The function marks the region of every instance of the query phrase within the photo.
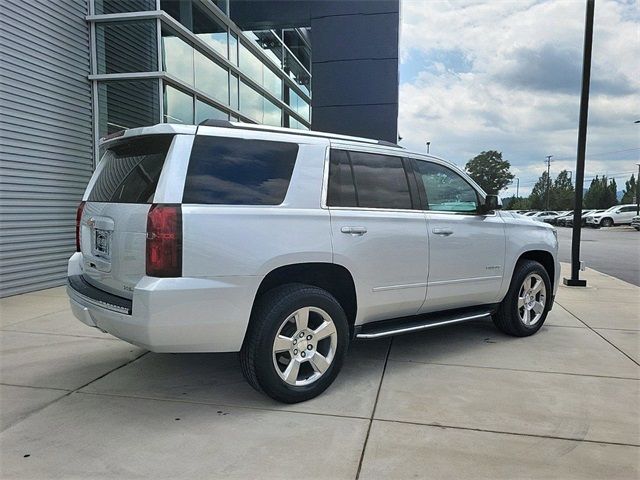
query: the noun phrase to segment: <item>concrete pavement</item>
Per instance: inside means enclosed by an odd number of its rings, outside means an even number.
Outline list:
[[[560,287],[557,302],[544,327],[536,336],[518,340],[499,333],[491,323],[480,322],[381,341],[355,343],[336,383],[321,397],[298,405],[281,405],[255,392],[243,381],[236,354],[160,355],[146,352],[83,325],[71,317],[62,287],[0,300],[0,477],[5,478],[245,478],[275,479],[297,477],[325,479],[486,478],[595,478],[636,479],[640,474],[640,288],[588,269],[586,290]]]

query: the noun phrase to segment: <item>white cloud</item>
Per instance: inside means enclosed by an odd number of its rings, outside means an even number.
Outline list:
[[[426,140],[431,141],[431,152],[449,159],[461,165],[482,150],[497,149],[512,163],[514,172],[521,178],[521,192],[527,192],[544,169],[544,157],[550,154],[559,160],[552,163],[552,175],[564,168],[574,170],[577,139],[585,1],[426,1],[404,0],[402,6],[400,107],[399,131],[405,146],[424,152]],[[586,171],[587,179],[596,174],[635,171],[640,150],[602,156],[597,153],[640,148],[640,126],[632,123],[640,117],[640,43],[638,2],[597,1],[596,9]]]

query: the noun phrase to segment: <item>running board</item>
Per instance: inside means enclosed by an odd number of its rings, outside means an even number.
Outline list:
[[[405,317],[397,319],[374,322],[356,327],[356,333],[355,337],[359,339],[374,339],[414,332],[433,328],[476,320],[489,319],[496,308],[492,307],[487,306],[485,307],[454,312],[444,312],[419,316]]]

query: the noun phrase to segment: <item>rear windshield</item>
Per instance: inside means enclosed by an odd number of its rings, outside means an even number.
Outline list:
[[[166,156],[173,137],[172,135],[155,135],[144,137],[139,137],[117,143],[106,150],[102,158],[104,166],[97,180],[88,197],[88,201],[93,202],[128,203],[151,203],[153,199]]]
[[[298,145],[294,143],[222,137],[196,136],[193,147],[188,169],[182,203],[241,205],[277,205],[283,202],[289,185],[298,151]]]

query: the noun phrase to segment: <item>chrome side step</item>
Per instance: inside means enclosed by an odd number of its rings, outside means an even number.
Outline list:
[[[359,339],[374,339],[397,335],[465,322],[490,318],[493,311],[492,308],[477,309],[454,312],[444,312],[440,314],[431,314],[422,316],[408,317],[398,319],[375,322],[357,327],[355,337]]]

